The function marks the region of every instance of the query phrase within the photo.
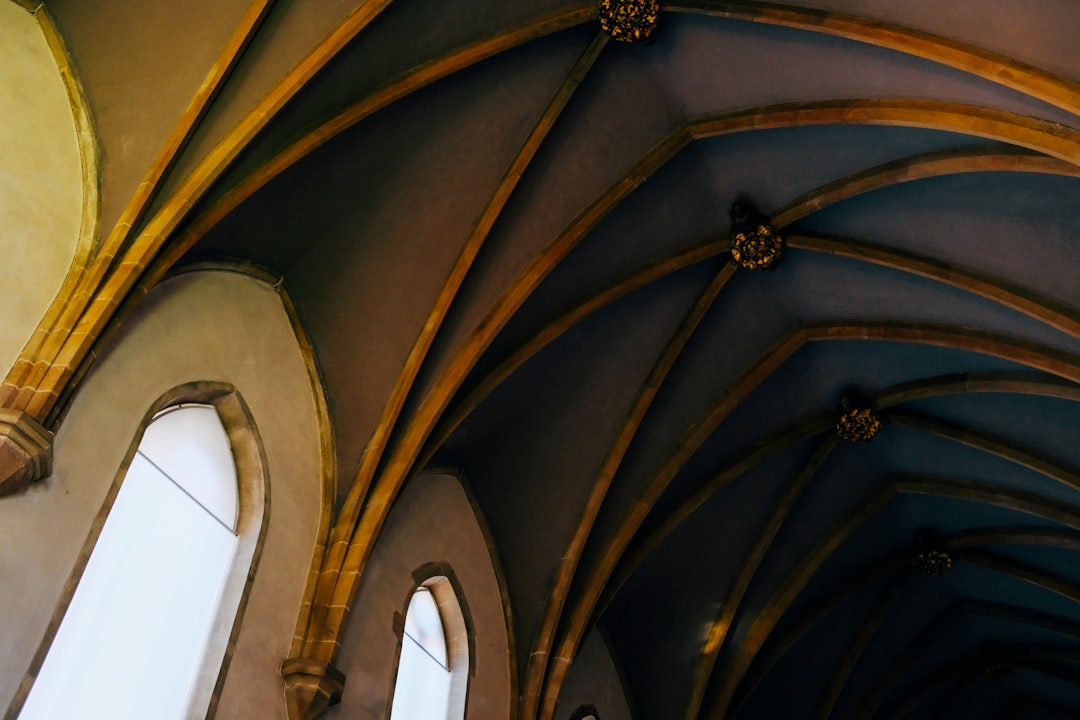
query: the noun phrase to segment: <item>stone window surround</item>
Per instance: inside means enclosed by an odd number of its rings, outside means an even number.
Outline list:
[[[214,717],[234,650],[264,541],[269,517],[269,486],[264,449],[249,410],[238,390],[226,382],[194,381],[176,387],[159,396],[146,412],[100,508],[59,599],[38,650],[3,719],[16,720],[55,636],[146,429],[158,413],[171,406],[192,403],[213,406],[217,411],[230,443],[237,473],[238,513],[236,558],[229,572],[193,693],[192,707],[207,707],[205,718],[210,720]]]
[[[412,572],[414,583],[401,606],[402,610],[393,614],[393,629],[397,638],[394,666],[395,670],[390,680],[387,707],[388,711],[392,706],[402,645],[404,641],[405,617],[413,595],[421,587],[427,588],[434,598],[439,610],[447,645],[447,655],[451,676],[451,681],[448,718],[467,718],[468,683],[475,674],[475,639],[472,618],[458,579],[450,565],[445,562],[433,562],[424,564]]]

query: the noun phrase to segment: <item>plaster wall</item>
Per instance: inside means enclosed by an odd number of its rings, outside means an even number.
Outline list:
[[[170,0],[166,2],[147,2],[143,0],[113,0],[109,2],[86,2],[82,0],[48,0],[47,9],[55,17],[86,90],[86,98],[93,110],[98,140],[101,146],[101,219],[106,233],[113,228],[160,152],[166,147],[175,128],[250,4],[247,0]]]
[[[425,577],[416,571],[431,563],[443,563],[452,569],[464,599],[466,624],[471,629],[473,654],[465,713],[468,720],[494,720],[512,717],[511,658],[506,619],[498,578],[481,525],[459,480],[450,474],[426,474],[413,479],[399,496],[375,547],[358,590],[337,665],[346,677],[342,702],[327,713],[329,720],[383,720],[389,716],[389,700],[395,678],[396,661],[400,644],[401,623],[394,613],[403,616],[414,587]]]
[[[566,677],[555,715],[555,720],[567,720],[580,706],[587,705],[595,707],[601,720],[631,720],[632,716],[619,672],[604,637],[594,629],[590,632],[575,658]]]
[[[279,295],[268,285],[241,274],[216,271],[184,274],[157,286],[86,377],[56,438],[54,450],[54,475],[20,495],[0,499],[0,616],[5,618],[4,641],[0,646],[0,708],[8,706],[41,641],[59,597],[109,489],[149,409],[162,394],[192,381],[214,381],[233,385],[247,405],[264,448],[269,518],[260,560],[217,710],[217,718],[285,718],[279,663],[286,658],[317,533],[323,491],[319,433],[310,377]]]
[[[5,304],[0,317],[0,369],[10,369],[59,289],[76,252],[82,218],[83,186],[81,156],[71,104],[56,61],[35,16],[13,1],[0,0],[0,189],[0,247],[3,253],[0,265],[0,287],[4,288]]]

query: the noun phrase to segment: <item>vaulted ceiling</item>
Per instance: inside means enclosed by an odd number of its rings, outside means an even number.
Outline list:
[[[425,466],[458,467],[488,522],[505,573],[515,626],[522,718],[551,717],[568,662],[591,627],[605,632],[637,718],[1052,718],[1080,716],[1080,38],[1080,6],[1071,1],[816,0],[811,8],[748,1],[692,0],[664,4],[652,44],[618,42],[599,29],[597,3],[411,0],[223,5],[211,14],[193,4],[106,3],[103,15],[73,0],[52,7],[82,69],[104,149],[103,220],[113,226],[194,90],[223,46],[236,45],[236,63],[223,86],[213,86],[139,221],[145,236],[159,238],[144,284],[177,265],[228,259],[256,263],[281,276],[301,314],[324,376],[334,426],[342,533],[377,535],[380,509]],[[769,271],[744,269],[732,258],[729,210],[737,198],[754,203],[785,241],[780,261]],[[866,397],[882,422],[872,441],[846,441],[835,430],[841,397]],[[122,42],[129,24],[142,28],[131,45]]]

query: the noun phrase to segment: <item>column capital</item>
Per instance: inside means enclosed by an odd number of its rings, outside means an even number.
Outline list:
[[[280,672],[284,680],[284,691],[288,720],[317,720],[323,716],[329,707],[340,702],[345,676],[333,665],[319,661],[305,658],[290,658],[282,662]]]
[[[0,408],[0,496],[10,495],[23,489],[32,483],[47,477],[52,471],[52,449],[53,433],[44,428],[36,418],[26,412]]]

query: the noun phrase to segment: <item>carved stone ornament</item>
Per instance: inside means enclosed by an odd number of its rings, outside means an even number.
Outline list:
[[[600,0],[599,18],[602,30],[608,33],[616,41],[650,43],[657,26],[660,9],[658,0]]]
[[[329,664],[303,658],[291,658],[282,663],[280,670],[285,686],[284,692],[286,704],[287,716],[290,720],[316,720],[324,715],[329,707],[340,702],[345,678],[344,674]]]
[[[951,569],[953,562],[952,558],[947,552],[940,550],[929,550],[918,552],[912,562],[912,566],[915,572],[927,576],[938,576],[942,575]]]
[[[46,477],[52,472],[52,448],[53,434],[47,430],[32,416],[24,412],[0,408],[0,496],[8,495],[22,490],[30,484]]]
[[[852,442],[867,442],[873,439],[881,429],[882,423],[871,401],[867,399],[853,396],[845,396],[840,400],[839,415],[835,427],[838,436],[842,439]]]
[[[732,259],[742,267],[749,270],[766,270],[774,268],[783,252],[783,239],[769,223],[767,217],[761,213],[748,201],[735,202],[730,210],[731,226],[731,241],[730,248]]]

